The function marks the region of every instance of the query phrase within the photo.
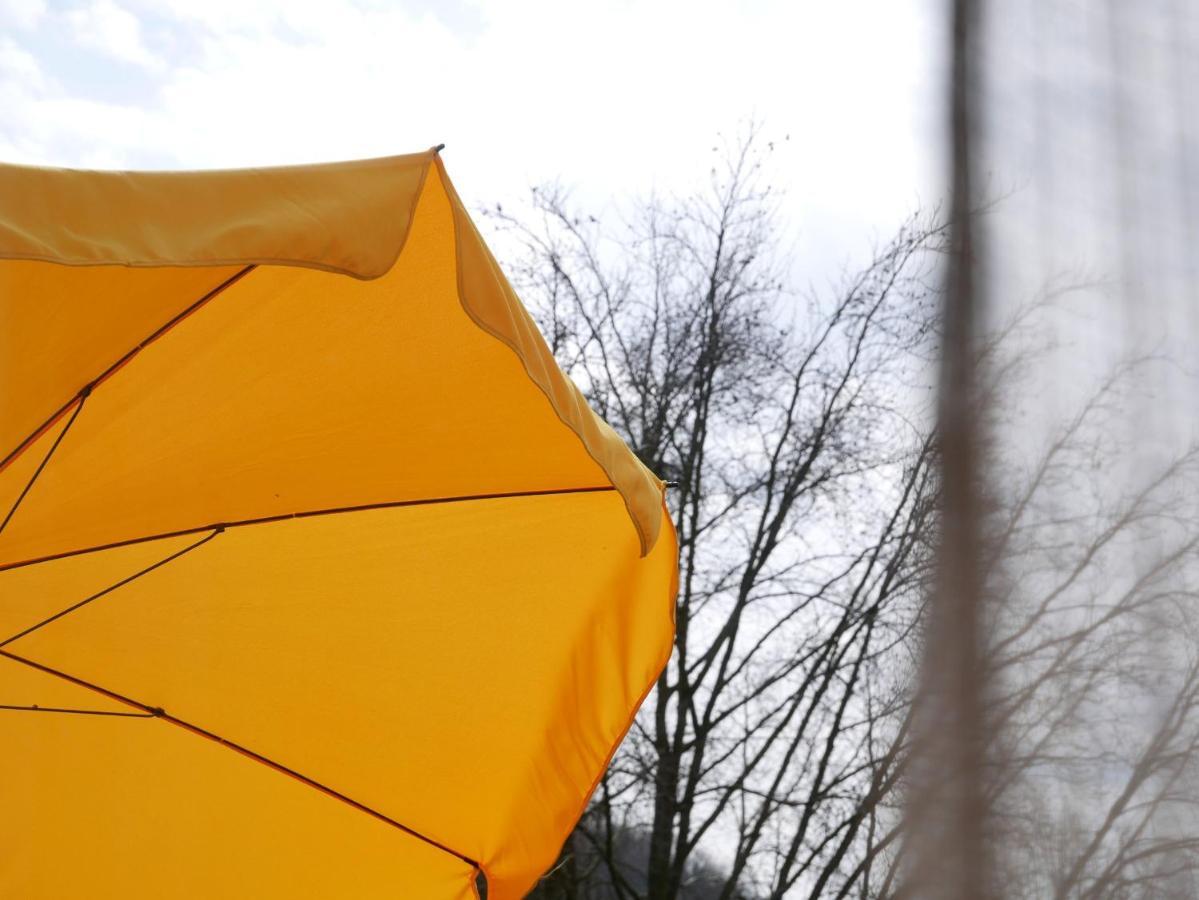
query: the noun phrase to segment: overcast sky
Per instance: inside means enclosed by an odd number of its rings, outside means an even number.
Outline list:
[[[446,142],[446,164],[469,203],[509,200],[530,184],[556,179],[577,187],[579,198],[595,204],[657,190],[682,191],[706,177],[715,136],[754,118],[777,144],[777,180],[789,194],[785,212],[806,275],[821,281],[845,261],[857,258],[916,206],[938,200],[942,1],[936,0],[728,0],[724,2],[633,0],[325,0],[0,0],[0,161],[103,168],[192,168],[292,163],[395,154]]]

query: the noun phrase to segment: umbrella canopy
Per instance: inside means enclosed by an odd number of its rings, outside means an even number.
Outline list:
[[[659,482],[595,413],[561,371],[470,220],[436,152],[332,165],[213,172],[113,173],[0,166],[0,798],[0,897],[121,897],[458,898],[474,896],[480,871],[494,900],[522,896],[551,863],[671,650],[677,548]]]

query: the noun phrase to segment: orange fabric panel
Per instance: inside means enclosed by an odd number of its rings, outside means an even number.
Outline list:
[[[473,868],[343,803],[216,744],[156,719],[0,711],[0,792],[5,808],[0,820],[0,896],[28,900],[159,898],[166,900],[225,897],[286,897],[290,900],[374,900],[403,897],[461,900],[475,896]],[[0,658],[0,698],[35,696],[68,708],[115,710],[121,707],[94,694]]]
[[[0,262],[0,462],[9,457],[20,444],[85,387],[156,331],[239,270],[235,268],[131,270],[113,266],[82,269],[31,261]]]
[[[0,642],[76,603],[97,594],[203,539],[205,534],[177,537],[125,546],[100,553],[82,554],[48,563],[0,571]]]
[[[66,427],[72,410],[68,410],[66,414],[50,424],[26,446],[23,452],[13,458],[8,467],[0,470],[0,523],[4,520],[16,506],[22,495],[28,497],[27,486]]]
[[[242,299],[239,314],[252,304],[282,301],[310,319],[306,329],[284,318],[274,321],[276,328],[296,328],[282,345],[273,331],[253,350],[323,355],[309,365],[330,364],[336,351],[317,332],[325,323],[346,318],[344,310],[329,309],[329,298],[369,298],[376,313],[394,299],[400,302],[363,347],[377,354],[390,345],[409,354],[420,335],[401,321],[416,303],[454,325],[454,307],[514,353],[522,376],[544,394],[555,416],[570,429],[625,500],[645,553],[656,538],[663,487],[594,413],[556,364],[486,247],[438,163],[432,167],[430,153],[328,166],[204,173],[117,174],[137,185],[137,193],[156,197],[149,210],[135,206],[116,218],[115,232],[172,236],[161,256],[179,268],[125,269],[110,265],[77,269],[18,260],[0,263],[0,315],[9,343],[0,359],[0,410],[13,410],[0,420],[0,436],[9,435],[8,453],[84,386],[241,268],[186,268],[212,259],[207,244],[229,203],[255,210],[248,220],[224,235],[232,259],[260,266],[204,304],[204,321],[215,318],[214,310]],[[350,240],[378,241],[380,228],[406,247],[415,230],[418,241],[403,253],[378,290],[357,290],[353,283],[266,264],[278,259],[265,255],[262,231],[301,232],[335,230],[329,241],[338,247]],[[108,195],[109,173],[32,170],[58,205],[73,202],[84,208],[78,215],[108,219],[121,197]],[[458,374],[484,387],[491,381],[485,363],[457,350],[451,338],[463,334],[460,322],[418,349],[423,382],[445,379],[453,366],[471,366]],[[379,193],[404,209],[373,218],[368,201],[380,171],[408,185]],[[182,340],[178,333],[197,329],[191,315],[161,337],[172,341],[167,363],[191,359],[197,338]],[[249,358],[229,359],[213,389],[244,390],[246,382],[226,387]],[[137,264],[139,258],[122,238],[102,254],[107,261]],[[16,253],[11,235],[0,228],[0,258]],[[18,206],[36,206],[37,193],[27,186],[17,193]],[[314,226],[310,206],[334,209],[320,227]],[[327,268],[310,252],[295,264]],[[0,218],[15,218],[8,202],[0,202]],[[53,235],[52,217],[33,230]],[[397,217],[403,219],[402,234],[388,231]],[[6,554],[0,538],[0,564],[19,557]],[[79,516],[64,510],[62,518],[76,522]],[[208,200],[232,192],[235,199]],[[266,356],[258,367],[279,359]]]
[[[31,485],[0,538],[0,705],[121,710],[120,700],[12,661],[14,653],[155,708],[275,762],[274,768],[162,717],[94,716],[21,710],[0,711],[0,784],[7,810],[0,832],[0,897],[129,896],[153,881],[155,896],[471,897],[475,859],[486,870],[491,900],[520,898],[551,863],[671,649],[677,549],[659,482],[590,408],[555,363],[432,154],[408,158],[258,172],[159,175],[0,170],[0,256],[43,256],[67,263],[0,260],[0,434],[14,446],[62,409],[0,472],[0,518]],[[371,814],[372,810],[445,846],[440,849]],[[72,867],[52,870],[62,846],[72,846]],[[79,406],[70,399],[103,376]]]
[[[4,648],[168,712],[283,763],[485,864],[494,900],[521,895],[555,855],[640,699],[665,663],[672,626],[673,541],[665,540],[643,561],[619,495],[608,491],[356,512],[229,529],[200,548]],[[0,591],[25,596],[30,620],[45,617],[45,595],[65,600],[56,562],[0,573]],[[121,548],[121,566],[113,566],[103,552],[73,559],[81,591],[98,580],[90,565],[111,577],[179,549],[175,538],[157,547]]]
[[[75,685],[65,680],[53,677],[24,665],[0,657],[0,704],[8,706],[37,706],[41,708],[65,708],[124,714],[135,712],[128,705]],[[40,721],[37,713],[9,715],[7,710],[0,718],[0,730],[7,724],[14,726],[33,725]],[[8,807],[14,815],[19,806]],[[19,773],[12,772],[9,778],[16,778]],[[11,896],[1,891],[0,896]],[[6,630],[3,635],[7,636],[11,633]],[[0,848],[0,860],[4,851]]]
[[[457,302],[452,218],[445,193],[431,190],[418,208],[407,251],[389,275],[366,283],[303,268],[258,267],[136,356],[93,393],[11,525],[0,537],[0,564],[222,522],[336,507],[440,497],[606,485],[610,481],[527,376],[513,352],[475,326]],[[0,472],[0,491],[11,480]]]

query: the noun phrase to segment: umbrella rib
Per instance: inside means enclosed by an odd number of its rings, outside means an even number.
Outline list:
[[[90,690],[115,701],[139,710],[144,716],[157,718],[221,745],[278,772],[289,776],[314,789],[346,804],[464,862],[475,869],[481,869],[480,864],[470,857],[356,800],[293,769],[206,729],[172,715],[161,708],[149,705],[93,683],[0,648],[1,657]]]
[[[109,377],[149,344],[157,340],[198,309],[250,272],[256,266],[248,265],[209,291],[159,327],[82,388],[17,445],[0,463],[1,472],[40,436],[65,414],[76,402],[80,401],[98,385]]]
[[[503,499],[611,492],[617,489],[611,485],[491,493],[393,501],[309,510],[210,524],[148,535],[123,540],[0,565],[0,572],[36,564],[153,541],[199,533],[329,515],[386,509]]]
[[[203,538],[191,544],[91,595],[69,606],[9,637],[0,642],[0,649],[44,627],[131,582],[169,563],[202,546],[216,537],[223,529],[217,528]]]
[[[0,711],[26,711],[48,713],[70,714],[129,718],[154,718],[155,714],[148,712],[132,712],[101,710],[49,707],[35,704],[31,705],[18,705],[0,704]]]
[[[0,534],[4,531],[29,492],[38,479],[78,417],[90,392],[90,387],[84,389],[72,402],[76,403],[75,409],[66,423],[10,508],[0,525]]]

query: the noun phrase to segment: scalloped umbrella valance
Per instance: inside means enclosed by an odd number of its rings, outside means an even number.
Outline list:
[[[211,172],[115,173],[0,166],[0,797],[0,897],[111,897],[470,898],[482,873],[492,900],[521,897],[551,863],[671,649],[677,551],[659,480],[646,470],[560,371],[462,206],[437,152],[330,165]]]

